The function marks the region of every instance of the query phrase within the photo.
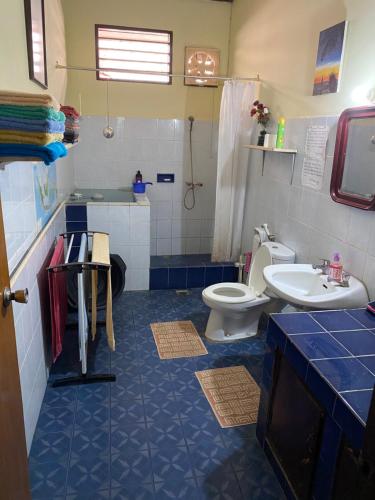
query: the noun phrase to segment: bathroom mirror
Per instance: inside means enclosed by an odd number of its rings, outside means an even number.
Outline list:
[[[366,210],[375,210],[375,107],[360,107],[347,109],[341,114],[338,124],[331,181],[331,195],[334,201]]]

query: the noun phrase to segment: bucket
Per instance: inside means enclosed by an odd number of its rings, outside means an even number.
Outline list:
[[[138,183],[133,183],[133,192],[138,194],[145,193],[146,189],[146,185],[152,185],[152,183],[150,182],[136,182]]]

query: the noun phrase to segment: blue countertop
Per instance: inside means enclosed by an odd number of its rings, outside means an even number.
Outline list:
[[[354,446],[361,446],[375,381],[375,317],[364,309],[355,309],[351,310],[325,311],[306,313],[271,314],[267,340],[270,346],[275,345],[282,351],[317,399],[352,441]]]

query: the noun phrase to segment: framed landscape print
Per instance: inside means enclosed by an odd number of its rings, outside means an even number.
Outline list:
[[[340,78],[344,47],[345,37],[347,22],[344,21],[320,32],[314,79],[313,95],[320,95],[324,94],[335,93],[339,91]]]
[[[29,72],[29,78],[45,89],[48,87],[47,73],[46,56],[45,23],[44,0],[24,0],[27,44]]]

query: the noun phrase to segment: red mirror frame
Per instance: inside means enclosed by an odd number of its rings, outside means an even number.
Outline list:
[[[340,116],[338,123],[331,180],[330,189],[332,199],[336,202],[365,210],[375,210],[375,193],[372,198],[368,198],[358,195],[341,191],[341,186],[343,178],[345,161],[348,136],[348,129],[351,118],[368,118],[375,117],[375,107],[358,107],[344,110]]]

